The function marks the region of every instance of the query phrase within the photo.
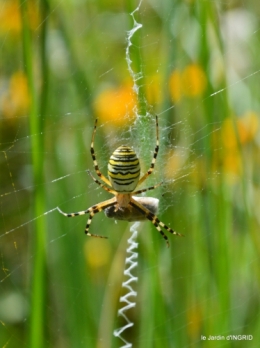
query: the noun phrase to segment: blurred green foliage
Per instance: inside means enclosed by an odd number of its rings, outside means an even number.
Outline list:
[[[86,170],[93,168],[89,149],[94,119],[99,118],[96,147],[100,167],[106,175],[106,162],[116,146],[126,142],[134,147],[145,167],[149,166],[155,144],[154,113],[159,114],[160,132],[160,151],[155,173],[149,184],[165,180],[165,185],[151,194],[161,199],[160,219],[186,237],[180,238],[169,236],[171,247],[167,249],[164,241],[149,221],[140,225],[138,267],[133,271],[139,282],[133,285],[138,294],[136,307],[127,313],[135,325],[123,334],[136,347],[247,347],[256,346],[260,339],[259,293],[260,283],[259,195],[260,191],[259,120],[259,11],[257,1],[245,2],[178,1],[143,1],[133,17],[143,26],[133,36],[129,51],[133,73],[143,73],[133,81],[126,62],[127,32],[135,26],[131,14],[139,3],[132,1],[30,1],[0,0],[0,14],[1,57],[0,62],[0,158],[1,163],[0,222],[0,347],[91,347],[108,348],[123,345],[118,338],[113,337],[113,331],[126,323],[117,313],[122,304],[118,301],[125,292],[121,287],[130,225],[126,222],[114,222],[101,213],[94,217],[91,232],[109,236],[109,241],[85,237],[83,230],[88,216],[67,219],[54,209],[58,206],[67,212],[84,210],[94,204],[107,199],[108,195],[93,183]],[[253,341],[207,340],[211,336],[252,335]],[[139,93],[133,90],[134,83]]]

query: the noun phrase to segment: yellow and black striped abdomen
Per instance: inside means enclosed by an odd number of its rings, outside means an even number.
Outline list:
[[[108,165],[108,173],[109,179],[114,190],[120,193],[126,193],[133,192],[136,187],[139,180],[140,174],[140,166],[139,161],[134,151],[131,147],[125,146],[121,146],[115,150],[111,156]]]

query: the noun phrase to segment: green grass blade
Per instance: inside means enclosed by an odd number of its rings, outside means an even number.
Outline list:
[[[45,218],[38,218],[45,210],[45,197],[44,186],[42,185],[43,179],[44,160],[42,156],[44,144],[43,139],[41,135],[43,131],[43,124],[39,115],[39,111],[34,80],[33,65],[33,44],[29,27],[28,11],[27,6],[27,1],[21,1],[22,32],[23,40],[23,44],[24,66],[27,77],[30,100],[29,119],[29,124],[31,137],[32,157],[33,179],[35,190],[33,196],[33,203],[34,215],[36,218],[33,230],[32,247],[33,251],[32,266],[31,293],[31,310],[29,332],[29,347],[44,347],[45,302],[46,288],[45,284],[46,272],[46,242],[45,235],[46,233]]]

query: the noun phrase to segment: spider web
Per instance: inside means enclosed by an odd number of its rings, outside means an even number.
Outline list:
[[[109,237],[108,241],[87,238],[83,233],[88,216],[66,219],[57,213],[56,206],[67,212],[80,211],[111,197],[91,180],[86,170],[94,171],[90,153],[90,144],[95,115],[99,117],[95,148],[100,170],[106,175],[108,159],[114,149],[123,144],[133,146],[140,160],[143,173],[149,168],[156,142],[155,129],[155,113],[159,118],[160,148],[154,172],[142,186],[147,187],[163,181],[161,188],[146,194],[160,199],[158,217],[166,224],[186,237],[182,239],[168,235],[172,247],[168,250],[163,239],[149,222],[142,222],[139,227],[138,246],[139,255],[138,266],[133,272],[138,278],[136,308],[128,312],[134,326],[124,338],[138,347],[149,346],[185,347],[202,346],[205,340],[209,347],[231,346],[233,339],[230,335],[247,335],[236,339],[238,346],[245,340],[248,347],[257,347],[258,340],[256,327],[259,322],[259,269],[259,239],[255,233],[259,228],[259,179],[259,134],[249,143],[240,147],[246,169],[244,175],[234,169],[225,172],[225,167],[218,164],[219,152],[224,159],[229,150],[222,141],[215,141],[224,135],[232,137],[233,133],[223,133],[225,116],[244,115],[248,110],[260,111],[257,96],[260,67],[258,61],[259,15],[244,3],[230,8],[222,2],[207,25],[207,38],[194,12],[198,2],[176,2],[159,4],[153,0],[137,3],[133,21],[130,14],[134,9],[125,10],[115,5],[98,10],[93,4],[86,7],[79,3],[73,7],[71,20],[69,4],[53,1],[49,14],[37,22],[33,30],[39,33],[45,21],[50,21],[47,50],[52,84],[49,94],[49,108],[43,134],[31,134],[28,125],[28,115],[11,110],[7,117],[5,106],[16,102],[9,91],[8,72],[11,71],[7,56],[14,52],[13,44],[15,40],[12,27],[1,33],[1,66],[4,72],[0,77],[1,127],[0,260],[0,347],[27,347],[32,294],[31,280],[36,252],[33,243],[36,221],[43,220],[46,224],[46,261],[48,271],[45,280],[48,296],[44,304],[46,319],[44,347],[116,347],[120,345],[118,339],[113,337],[113,331],[125,323],[117,316],[120,296],[125,294],[121,288],[130,223],[106,218],[103,213],[95,215],[90,231]],[[182,100],[172,99],[168,78],[175,71],[184,75],[185,67],[191,62],[197,62],[204,53],[200,46],[206,40],[211,43],[210,62],[204,72],[213,87],[193,96],[188,93],[194,87],[189,81]],[[34,183],[32,175],[32,140],[36,137],[44,139],[44,151],[38,154],[44,162],[44,181]],[[103,93],[108,90],[116,105],[133,105],[132,111],[127,107],[124,116],[110,118],[98,108],[107,102]],[[39,216],[34,213],[34,193],[42,187],[46,193],[45,208]],[[145,90],[147,94],[141,101],[145,106],[143,113],[137,103],[131,103]],[[8,2],[2,0],[0,12],[5,13]],[[81,96],[78,88],[80,84],[87,87]],[[217,37],[215,28],[219,24],[221,40]],[[210,109],[209,104],[213,106],[211,116],[205,113]],[[39,45],[39,38],[35,35],[35,44]],[[233,247],[230,253],[224,245]],[[87,85],[84,76],[90,76]],[[70,31],[71,42],[66,40]],[[235,127],[239,137],[240,128]],[[14,66],[20,67],[15,59]]]

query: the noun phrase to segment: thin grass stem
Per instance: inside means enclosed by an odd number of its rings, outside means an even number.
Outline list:
[[[22,38],[24,62],[24,66],[28,82],[28,89],[30,98],[29,123],[31,139],[32,155],[32,166],[34,186],[38,188],[33,192],[33,208],[35,217],[42,215],[45,210],[45,197],[44,186],[38,184],[43,182],[43,149],[44,145],[42,136],[44,127],[39,116],[39,110],[34,80],[33,63],[33,43],[29,27],[28,9],[26,0],[21,0],[20,4],[22,21]],[[45,307],[46,288],[45,284],[46,268],[46,238],[45,240],[46,229],[45,218],[40,218],[35,220],[33,231],[33,238],[32,247],[34,256],[32,260],[31,299],[31,308],[29,332],[29,347],[44,347],[44,337]]]

